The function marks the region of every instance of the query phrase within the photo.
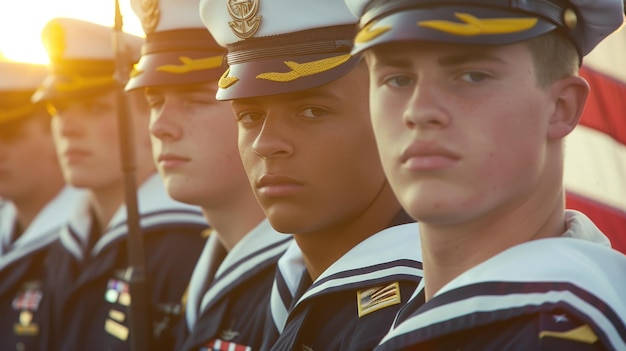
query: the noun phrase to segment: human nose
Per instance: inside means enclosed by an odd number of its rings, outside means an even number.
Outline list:
[[[406,126],[411,129],[418,128],[424,129],[429,128],[439,128],[447,126],[450,122],[450,117],[445,107],[445,101],[442,91],[434,84],[430,84],[426,82],[422,82],[417,84],[410,99],[407,104],[403,113],[403,120]]]
[[[149,128],[150,134],[161,140],[178,140],[182,135],[182,130],[177,122],[179,112],[174,103],[165,101],[159,110],[151,109],[151,115]]]
[[[293,153],[293,148],[287,139],[288,132],[284,127],[284,123],[268,116],[264,120],[261,128],[253,143],[252,148],[253,152],[262,158],[287,157]]]
[[[59,134],[65,137],[74,137],[82,135],[84,131],[80,120],[86,117],[80,115],[80,112],[74,111],[71,109],[67,109],[66,111],[57,114],[52,117],[52,126],[57,130]]]

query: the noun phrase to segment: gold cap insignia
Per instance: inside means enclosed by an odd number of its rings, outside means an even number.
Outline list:
[[[272,72],[262,73],[256,76],[257,79],[263,79],[278,82],[289,82],[304,77],[324,72],[334,68],[346,62],[352,57],[349,53],[344,55],[341,55],[314,61],[302,63],[298,63],[293,61],[285,61],[284,64],[292,70],[285,72]]]
[[[142,14],[140,18],[143,30],[147,34],[153,33],[158,25],[160,18],[159,0],[141,0],[141,6]]]
[[[261,15],[257,15],[259,4],[259,0],[228,0],[227,5],[228,11],[233,21],[229,21],[229,25],[234,34],[241,39],[246,39],[252,37],[259,29],[261,22]]]
[[[35,111],[35,105],[27,105],[9,109],[0,107],[0,123],[16,119],[19,117],[25,116]]]
[[[60,59],[63,57],[66,49],[66,42],[65,33],[62,25],[56,21],[48,24],[42,34],[42,42],[49,56],[52,61]]]
[[[163,65],[156,68],[156,70],[162,72],[166,72],[176,74],[184,74],[193,71],[204,70],[216,68],[220,67],[222,63],[223,56],[215,56],[197,59],[193,59],[188,57],[181,56],[179,59],[181,63],[180,65],[173,64]]]
[[[400,289],[398,281],[384,286],[380,286],[357,291],[358,314],[360,318],[378,310],[401,303]]]
[[[368,42],[383,34],[391,29],[391,26],[381,26],[375,29],[371,28],[377,23],[373,22],[364,27],[356,36],[355,43],[363,43]]]
[[[220,78],[218,82],[218,84],[219,88],[224,89],[225,89],[231,86],[240,80],[238,78],[233,76],[229,76],[230,71],[229,67]]]
[[[441,31],[449,34],[461,36],[466,36],[502,34],[506,34],[520,32],[533,28],[537,22],[537,18],[497,18],[481,19],[466,13],[455,13],[455,16],[464,23],[441,20],[433,20],[421,21],[416,24],[419,26],[429,28]]]
[[[97,88],[102,87],[113,84],[115,82],[113,76],[101,76],[89,77],[77,76],[73,76],[68,78],[68,80],[64,81],[55,83],[55,90],[59,92],[67,93],[79,91],[83,89]]]

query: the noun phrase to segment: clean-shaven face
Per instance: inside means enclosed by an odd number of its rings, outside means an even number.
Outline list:
[[[66,182],[74,186],[84,188],[98,188],[120,180],[122,176],[120,162],[119,139],[115,95],[113,91],[93,97],[79,100],[53,101],[54,110],[52,120],[52,129],[55,141],[57,152]]]
[[[239,148],[243,163],[256,196],[273,227],[282,232],[295,233],[309,233],[320,229],[336,227],[354,220],[369,207],[386,183],[376,148],[370,121],[367,97],[367,73],[363,64],[336,81],[320,87],[295,93],[236,100],[231,104],[239,125]]]
[[[243,190],[241,185],[248,182],[237,150],[237,125],[229,103],[215,100],[216,82],[198,85],[162,87],[153,87],[145,89],[145,95],[151,110],[150,130],[152,141],[153,158],[170,196],[180,201],[205,206],[225,204],[238,192],[251,190],[246,186]]]
[[[549,117],[554,108],[549,94],[537,86],[531,53],[524,44],[490,48],[473,46],[434,44],[392,45],[377,48],[367,54],[371,85],[370,92],[372,121],[384,168],[393,189],[405,209],[416,219],[435,224],[451,224],[482,218],[518,205],[531,195],[536,184],[545,172],[546,133]]]
[[[11,199],[24,199],[36,194],[49,177],[51,172],[58,172],[58,166],[51,134],[46,124],[47,116],[42,116],[43,112],[39,112],[40,115],[34,115],[0,125],[0,196]]]

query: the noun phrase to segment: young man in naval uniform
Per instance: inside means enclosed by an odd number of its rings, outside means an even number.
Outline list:
[[[626,256],[610,248],[607,239],[583,213],[565,209],[563,182],[563,143],[578,122],[590,87],[577,73],[583,57],[624,22],[622,0],[566,1],[388,1],[346,0],[353,12],[361,17],[353,54],[364,53],[370,72],[370,100],[372,120],[385,172],[404,209],[420,222],[425,286],[401,311],[394,326],[376,350],[626,350]]]
[[[416,224],[405,214],[387,183],[380,164],[369,119],[366,66],[357,58],[349,58],[356,19],[340,1],[200,1],[200,16],[219,44],[228,48],[227,61],[229,68],[219,81],[218,100],[231,100],[239,131],[239,150],[251,185],[260,204],[273,227],[282,233],[293,233],[295,242],[279,260],[279,269],[272,291],[268,326],[263,349],[286,350],[363,350],[373,348],[391,324],[398,309],[408,298],[421,280],[421,265],[419,253],[408,248],[419,243]]]
[[[237,148],[237,127],[228,103],[215,100],[217,81],[224,70],[222,62],[225,53],[202,24],[198,11],[198,0],[163,0],[149,4],[141,0],[133,0],[131,4],[147,35],[142,56],[127,86],[127,90],[143,92],[151,110],[150,130],[152,137],[153,157],[170,196],[177,200],[199,206],[213,229],[194,271],[188,291],[185,318],[179,331],[176,350],[206,350],[247,349],[258,350],[261,346],[267,307],[278,258],[291,242],[291,237],[277,232],[271,227],[250,188]]]
[[[181,314],[181,301],[194,266],[205,242],[200,233],[208,227],[198,208],[174,201],[167,194],[153,164],[148,130],[149,110],[140,92],[126,94],[129,120],[132,126],[132,138],[128,152],[133,152],[135,157],[140,234],[144,249],[146,282],[146,296],[130,296],[128,285],[121,275],[129,265],[127,246],[128,230],[124,178],[121,168],[116,93],[114,81],[114,60],[117,48],[112,47],[112,28],[74,19],[54,18],[46,25],[42,33],[42,39],[50,58],[50,72],[43,85],[33,96],[34,101],[46,101],[52,115],[52,128],[56,149],[66,182],[76,187],[86,189],[88,194],[76,208],[60,235],[60,240],[50,254],[48,278],[52,296],[43,344],[51,350],[130,350],[129,338],[134,337],[133,330],[129,330],[128,309],[131,300],[148,299],[149,316],[132,316],[146,323],[153,339],[150,349],[166,350],[174,347],[170,329]],[[123,33],[118,46],[126,51],[128,70],[138,60],[142,38]]]
[[[50,128],[50,118],[43,104],[31,104],[30,97],[46,76],[46,66],[17,62],[0,62],[0,199],[0,276],[0,350],[37,350],[40,330],[40,303],[43,297],[44,260],[51,243],[57,238],[61,227],[67,221],[69,210],[79,196],[79,191],[65,185],[55,151]]]

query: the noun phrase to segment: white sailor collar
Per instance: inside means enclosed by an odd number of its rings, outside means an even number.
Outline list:
[[[352,285],[382,281],[392,277],[408,277],[417,281],[423,277],[422,265],[421,246],[418,223],[409,223],[391,227],[377,233],[363,241],[349,251],[327,269],[314,281],[312,285],[299,300],[296,305],[309,298],[326,291],[348,288]],[[345,272],[351,272],[347,276]]]
[[[137,197],[138,208],[140,216],[140,228],[145,229],[170,222],[187,223],[207,225],[199,207],[186,204],[173,200],[167,193],[158,174],[154,174],[144,182],[138,190]],[[83,259],[83,247],[88,237],[92,219],[90,213],[89,197],[85,197],[79,202],[66,227],[61,232],[61,240],[63,244],[77,259]],[[110,243],[116,241],[116,239],[127,234],[127,216],[125,203],[118,208],[118,209],[107,226],[107,228],[93,248],[91,255],[94,256]],[[70,230],[75,234],[80,243],[76,241]]]
[[[72,208],[79,199],[85,192],[65,185],[52,200],[45,205],[18,239],[11,245],[11,249],[0,256],[0,270],[9,264],[22,257],[47,245],[58,238],[61,228],[67,221]],[[1,240],[9,240],[14,228],[17,211],[13,204],[7,203],[0,208],[0,234]]]
[[[211,258],[216,251],[223,248],[219,241],[217,232],[212,233],[193,273],[189,289],[187,316],[188,327],[193,327],[198,317],[199,311],[203,311],[214,301],[248,273],[262,267],[264,262],[283,253],[292,241],[292,236],[276,232],[265,218],[238,242],[227,254],[222,262],[214,262]],[[214,266],[219,264],[214,277],[209,277],[209,272],[214,271]],[[202,289],[206,286],[207,279],[209,283],[208,289],[203,293]]]

